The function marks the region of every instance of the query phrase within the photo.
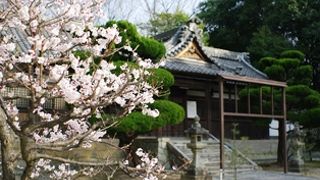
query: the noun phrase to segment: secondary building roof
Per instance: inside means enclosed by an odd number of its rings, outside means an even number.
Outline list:
[[[165,68],[173,71],[195,73],[209,75],[232,75],[249,77],[261,79],[267,79],[266,75],[252,66],[247,52],[236,52],[207,46],[203,45],[201,37],[202,31],[198,28],[199,20],[195,18],[189,21],[188,23],[170,31],[155,36],[155,38],[163,42],[167,50],[166,57]]]

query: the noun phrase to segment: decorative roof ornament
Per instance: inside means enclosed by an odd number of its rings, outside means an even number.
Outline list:
[[[191,18],[187,23],[190,31],[192,31],[201,36],[202,36],[203,30],[198,28],[201,23],[202,25],[202,21],[197,17],[195,16]]]

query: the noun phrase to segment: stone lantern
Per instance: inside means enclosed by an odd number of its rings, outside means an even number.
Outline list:
[[[184,132],[188,135],[190,139],[190,143],[187,144],[187,146],[193,153],[193,159],[191,164],[187,170],[186,174],[182,175],[182,179],[189,180],[201,180],[205,179],[206,174],[204,170],[203,164],[201,163],[200,156],[202,151],[206,146],[206,145],[203,141],[203,135],[206,135],[209,131],[201,127],[199,115],[194,118],[194,121],[189,129],[188,129]]]
[[[288,166],[290,172],[302,172],[304,164],[303,155],[303,150],[305,145],[303,141],[303,139],[305,135],[300,128],[300,126],[298,122],[294,123],[294,130],[290,132],[289,131],[288,138],[288,162],[289,168]]]

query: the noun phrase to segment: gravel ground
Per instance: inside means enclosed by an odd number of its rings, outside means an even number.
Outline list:
[[[279,172],[261,171],[256,171],[254,172],[247,172],[239,173],[237,176],[237,180],[320,180],[320,177],[311,177],[303,176],[299,174],[295,173],[290,173],[286,174]],[[235,176],[231,175],[226,175],[228,176],[225,176],[224,180],[233,180]],[[219,177],[215,177],[212,179],[219,179]]]

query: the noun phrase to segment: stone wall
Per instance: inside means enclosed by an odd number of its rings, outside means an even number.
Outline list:
[[[103,142],[96,142],[92,143],[92,147],[90,148],[75,148],[65,153],[64,154],[63,158],[66,158],[80,161],[85,162],[98,162],[107,161],[111,163],[116,163],[124,159],[125,157],[125,152],[121,150],[117,147],[118,145],[118,140],[113,140],[105,139],[101,141]],[[22,169],[17,168],[17,175],[16,179],[19,180],[23,172]],[[5,179],[5,177],[2,177],[1,166],[0,167],[0,179]],[[21,160],[20,166],[24,167],[25,163]],[[91,180],[91,178],[83,177],[80,179],[86,179]],[[38,178],[41,179],[49,179],[45,177],[41,177],[43,178]],[[1,158],[1,154],[0,153],[0,158]],[[0,160],[1,163],[1,159]]]
[[[146,151],[150,153],[154,156],[157,157],[158,157],[159,161],[161,164],[166,166],[166,168],[170,168],[169,165],[168,154],[166,146],[167,146],[167,142],[170,141],[170,138],[163,137],[159,138],[155,137],[141,137],[143,136],[136,138],[133,144],[133,149],[142,148]]]
[[[235,144],[235,148],[236,148],[250,159],[254,161],[259,164],[269,163],[276,162],[277,158],[277,152],[278,140],[272,139],[270,140],[227,140],[227,142],[231,145]]]

